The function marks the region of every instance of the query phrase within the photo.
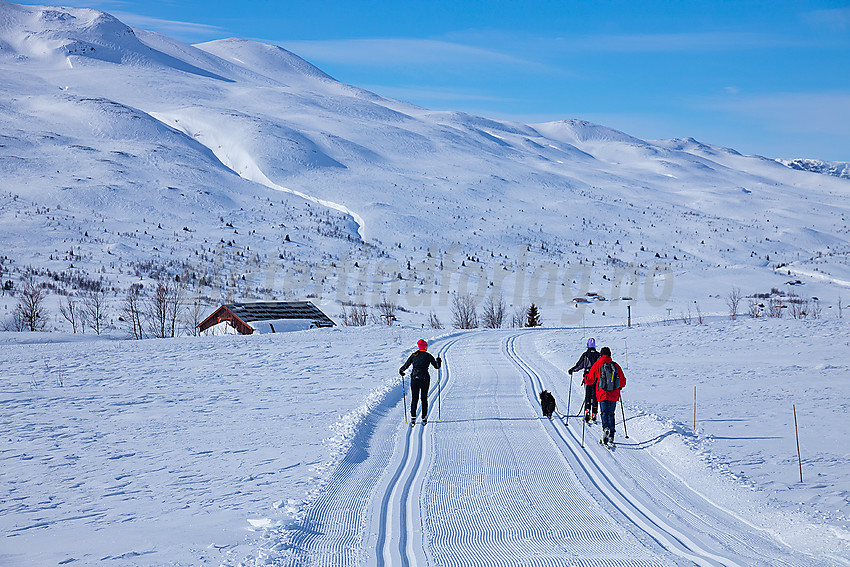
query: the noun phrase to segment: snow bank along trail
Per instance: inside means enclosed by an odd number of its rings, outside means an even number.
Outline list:
[[[713,504],[707,496],[696,493],[642,449],[658,439],[643,439],[637,431],[626,441],[620,424],[618,449],[613,453],[598,445],[599,425],[589,425],[582,449],[580,420],[571,423],[541,418],[537,394],[549,382],[566,380],[565,374],[543,359],[533,348],[533,331],[474,332],[436,345],[446,359],[441,382],[442,421],[437,419],[436,381],[432,379],[430,421],[426,427],[404,425],[400,391],[375,412],[326,491],[290,532],[288,564],[295,565],[604,565],[615,566],[682,565],[719,566],[831,565],[832,559],[799,554],[766,533]]]

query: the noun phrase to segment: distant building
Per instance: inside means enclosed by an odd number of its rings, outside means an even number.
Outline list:
[[[248,302],[222,305],[197,326],[201,333],[207,335],[241,334],[246,335],[256,333],[275,333],[335,326],[334,322],[310,302]]]

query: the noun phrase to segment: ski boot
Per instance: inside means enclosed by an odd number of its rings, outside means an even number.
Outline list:
[[[428,421],[427,417],[423,417],[422,420],[422,425],[424,426],[426,425]]]
[[[410,423],[411,427],[415,426],[416,422],[416,418],[414,417],[415,418],[411,418]]]
[[[592,413],[592,420],[594,423],[597,422],[597,413]]]
[[[585,412],[584,419],[585,422],[590,422],[591,418],[591,415],[590,410],[586,410]]]
[[[613,436],[611,433],[609,428],[605,428],[603,432],[603,434],[602,443],[607,445],[609,442],[613,441]]]

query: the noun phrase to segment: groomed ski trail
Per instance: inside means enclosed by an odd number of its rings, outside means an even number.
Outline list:
[[[598,445],[599,425],[590,426],[582,449],[580,420],[567,427],[561,420],[541,418],[537,394],[543,389],[566,391],[568,378],[534,350],[535,332],[558,332],[566,336],[575,331],[478,331],[431,345],[445,360],[442,376],[442,421],[438,420],[437,380],[432,376],[428,426],[403,424],[401,391],[387,399],[365,422],[353,447],[300,523],[289,527],[285,557],[276,562],[283,565],[454,566],[570,565],[635,567],[664,565],[735,566],[792,566],[839,565],[828,558],[801,555],[699,495],[641,449],[655,440],[624,439],[619,418],[616,453]]]

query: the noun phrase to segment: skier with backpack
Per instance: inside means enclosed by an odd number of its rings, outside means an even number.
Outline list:
[[[410,408],[411,426],[415,425],[417,407],[420,396],[422,403],[422,421],[423,425],[427,424],[428,400],[427,396],[430,382],[429,366],[440,369],[442,361],[439,356],[435,359],[427,350],[427,342],[423,338],[417,342],[418,350],[411,354],[403,366],[398,370],[402,378],[406,370],[412,366],[410,381],[411,395],[412,399]]]
[[[611,359],[611,350],[607,347],[602,347],[600,351],[600,357],[591,368],[586,377],[586,382],[596,386],[596,394],[601,412],[603,432],[603,437],[600,442],[613,447],[615,430],[615,409],[620,397],[620,391],[626,384],[626,379],[621,367]]]
[[[590,337],[587,341],[587,350],[581,356],[576,365],[567,371],[570,375],[579,370],[583,370],[583,383],[585,386],[584,417],[586,423],[592,418],[596,422],[598,409],[598,404],[595,384],[587,382],[588,372],[594,364],[599,358],[600,354],[596,349],[595,339]]]

